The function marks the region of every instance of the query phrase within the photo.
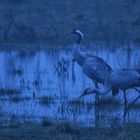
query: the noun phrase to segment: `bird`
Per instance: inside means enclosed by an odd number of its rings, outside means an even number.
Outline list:
[[[106,74],[111,71],[112,71],[112,68],[101,58],[92,54],[87,53],[82,51],[81,48],[81,42],[84,36],[81,30],[77,28],[75,29],[74,29],[72,33],[78,36],[78,38],[76,42],[73,46],[73,60],[77,62],[82,68],[84,73],[95,83],[95,87],[98,88],[98,83],[104,84]],[[112,94],[115,95],[118,93],[119,89],[115,87],[112,87]],[[95,98],[96,102],[97,100],[97,104],[99,102],[99,98],[97,94]]]
[[[111,90],[112,86],[120,89],[123,91],[124,101],[124,122],[125,120],[125,116],[128,110],[140,97],[139,95],[136,99],[135,98],[131,104],[127,105],[127,100],[126,91],[129,89],[133,88],[139,92],[140,92],[140,90],[136,88],[139,87],[140,87],[140,69],[117,69],[113,70],[109,72],[108,73],[105,78],[105,83],[103,89],[97,89],[96,87],[92,89],[93,88],[90,88],[81,95],[80,97],[91,94],[96,93],[96,94],[105,95]]]
[[[76,42],[73,46],[73,61],[75,64],[75,61],[80,65],[82,69],[86,76],[90,78],[93,82],[94,83],[96,88],[99,88],[98,83],[104,84],[106,74],[112,70],[112,68],[101,58],[92,54],[87,53],[81,50],[81,42],[84,37],[84,35],[82,31],[80,29],[76,28],[77,29],[74,29],[72,33],[78,36],[78,38]],[[95,124],[98,128],[99,122],[99,94],[96,94],[95,97],[95,118],[96,116],[95,123]],[[119,89],[115,87],[112,87],[112,94],[115,95],[119,92]],[[85,89],[86,90],[89,88]]]

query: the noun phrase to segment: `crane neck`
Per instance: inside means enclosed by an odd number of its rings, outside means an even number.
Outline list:
[[[94,94],[98,94],[102,96],[106,95],[111,89],[111,86],[107,86],[105,85],[103,89],[100,89],[96,88],[90,89],[86,92],[81,95],[80,98],[87,95]]]
[[[110,92],[108,91],[111,91],[112,87],[112,83],[111,85],[109,78],[110,80],[110,74],[109,72],[105,78],[105,80],[104,87],[102,88],[97,89],[99,88],[92,88],[89,90],[88,91],[88,92],[82,94],[80,97],[87,95],[94,94],[94,93],[97,94],[102,95],[100,96],[105,95]]]
[[[81,45],[76,43],[76,44],[73,45],[73,54],[76,55],[80,55],[81,53]]]
[[[81,50],[81,43],[83,36],[81,34],[77,33],[78,37],[78,38],[75,45],[74,50],[76,52],[80,52]]]
[[[82,36],[79,34],[78,33],[78,38],[76,42],[78,44],[80,44],[82,40]]]
[[[83,34],[81,33],[76,33],[78,37],[77,41],[75,42],[78,44],[80,44],[83,38]]]
[[[111,90],[111,86],[108,86],[104,85],[106,86],[102,89],[95,88],[91,90],[91,93],[95,93],[100,95],[103,96],[101,95],[105,95]]]

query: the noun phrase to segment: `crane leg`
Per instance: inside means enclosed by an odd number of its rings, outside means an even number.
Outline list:
[[[73,58],[72,58],[72,65],[73,67],[75,63],[75,59]]]
[[[99,127],[99,94],[95,94],[95,126],[98,127]],[[98,84],[99,83],[95,82],[95,87],[98,88],[99,88]]]
[[[123,118],[125,123],[126,119],[126,115],[127,111],[126,113],[127,107],[127,100],[126,93],[127,92],[123,91],[124,99],[124,111]]]
[[[95,94],[95,104],[98,105],[99,105],[99,94]],[[95,88],[99,89],[99,87],[97,82],[95,82]]]
[[[98,127],[99,127],[99,94],[95,94],[95,126]],[[87,92],[91,89],[89,88],[88,88],[84,90],[84,92],[80,97],[80,98],[84,96],[92,94],[92,92]],[[99,88],[98,83],[93,81],[95,83],[95,87],[98,88]]]
[[[72,81],[74,84],[76,80],[75,71],[75,65],[74,67],[75,63],[75,60],[73,58],[72,63]]]

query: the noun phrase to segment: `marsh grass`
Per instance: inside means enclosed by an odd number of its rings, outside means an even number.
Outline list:
[[[78,129],[79,129],[78,125],[75,124],[74,126],[71,122],[67,121],[64,121],[66,122],[61,122],[56,125],[57,131],[58,129],[61,133],[72,134],[78,134]]]
[[[41,97],[37,99],[39,99],[39,103],[43,105],[49,105],[53,103],[54,103],[54,98],[50,96],[41,96]]]
[[[21,66],[15,67],[13,64],[11,69],[7,71],[9,74],[12,74],[17,75],[15,74],[19,75],[22,75],[24,72],[23,68]]]
[[[78,140],[125,140],[123,139],[132,140],[139,140],[140,134],[140,124],[126,124],[125,127],[112,128],[108,127],[104,128],[95,128],[87,127],[73,126],[69,126],[69,124],[55,124],[51,126],[45,127],[38,124],[30,123],[30,125],[20,125],[17,127],[0,127],[0,134],[1,140],[10,140],[8,139],[17,140],[23,140],[27,139],[34,140],[40,140],[38,139],[45,140],[73,140],[71,139]]]
[[[99,105],[103,106],[101,105],[114,106],[119,106],[121,104],[121,100],[120,102],[119,98],[111,97],[103,97],[105,98],[101,98],[99,104]]]
[[[123,139],[132,140],[139,140],[140,134],[140,124],[138,123],[126,123],[122,125],[118,125],[118,121],[117,119],[113,120],[113,123],[111,123],[110,127],[97,127],[99,128],[93,127],[87,127],[83,126],[80,124],[75,124],[68,121],[61,122],[55,123],[48,119],[44,117],[41,123],[41,124],[28,121],[30,122],[26,123],[27,122],[20,123],[21,119],[16,115],[12,113],[9,121],[9,125],[0,125],[0,138],[3,140],[10,140],[8,139],[16,140],[20,139],[23,140],[27,139],[34,140],[39,140],[37,139],[46,140],[63,140],[61,139],[70,140],[72,139],[77,140],[99,140],[101,139],[106,140],[110,139],[111,140],[125,140]]]
[[[19,51],[18,56],[18,57],[23,58],[27,57],[28,55],[28,57],[31,56],[35,56],[36,52],[37,49],[35,48],[31,48],[33,49],[23,50]]]
[[[17,96],[13,96],[9,98],[9,100],[15,103],[18,103],[23,101],[27,101],[31,99],[30,97],[25,97],[19,96],[15,95]]]
[[[110,97],[103,97],[105,98],[101,98],[99,102],[99,105],[102,106],[113,106],[111,105],[115,106],[119,106],[121,103],[119,99],[120,98]],[[86,106],[90,108],[90,107],[95,106],[95,102],[93,101],[94,102],[89,101],[91,102],[86,102],[86,101],[79,99],[74,100],[68,101],[69,106],[70,105],[77,106]]]
[[[132,105],[131,109],[140,109],[140,103],[136,103]]]
[[[21,124],[19,117],[17,115],[13,113],[12,115],[11,113],[10,119],[8,125],[8,127],[14,128],[18,128]]]
[[[53,126],[53,122],[49,119],[44,117],[42,120],[41,125],[44,127],[48,127]]]
[[[68,101],[69,106],[70,105],[79,106],[84,106],[85,104],[86,103],[82,100],[78,99],[74,100],[72,100]]]
[[[9,89],[11,88],[7,89],[1,88],[0,91],[0,95],[13,95],[21,93],[20,92],[18,89]]]
[[[23,73],[23,69],[18,68],[10,71],[7,72],[10,73],[11,73],[15,75],[17,74],[18,75],[22,75]]]

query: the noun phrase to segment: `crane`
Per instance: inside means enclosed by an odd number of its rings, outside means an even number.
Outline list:
[[[84,92],[80,97],[91,94],[95,93],[101,95],[105,95],[111,90],[112,86],[120,89],[123,91],[124,101],[124,119],[125,121],[125,116],[128,110],[140,97],[140,96],[139,96],[132,101],[133,102],[128,105],[127,102],[126,90],[131,89],[129,88],[133,88],[139,92],[140,92],[140,90],[135,87],[140,87],[140,69],[116,69],[118,70],[113,70],[108,73],[105,78],[105,83],[103,89],[99,89],[95,87],[96,88],[90,88],[84,91]]]
[[[77,28],[75,29],[74,29],[72,33],[78,36],[78,38],[76,42],[73,46],[73,58],[74,62],[76,61],[82,68],[84,73],[94,82],[96,88],[98,88],[98,83],[104,84],[106,74],[112,70],[112,68],[101,58],[97,56],[95,56],[91,54],[86,53],[81,50],[81,42],[84,36],[81,30]],[[98,108],[99,100],[99,94],[96,94],[95,97],[95,114],[96,118],[95,125],[98,126],[99,112],[99,106]],[[115,95],[119,92],[119,89],[115,87],[112,87],[112,94]]]
[[[84,73],[95,83],[95,87],[98,88],[98,83],[104,84],[106,74],[111,71],[112,71],[112,68],[101,58],[97,56],[91,55],[93,54],[86,53],[81,50],[81,42],[84,36],[80,29],[76,28],[78,29],[74,29],[72,33],[77,35],[78,37],[77,42],[76,40],[76,44],[73,45],[73,58],[82,68]],[[114,95],[118,93],[119,89],[115,87],[112,87],[112,94]],[[96,98],[95,101],[99,102],[99,95],[97,94],[95,98]]]

